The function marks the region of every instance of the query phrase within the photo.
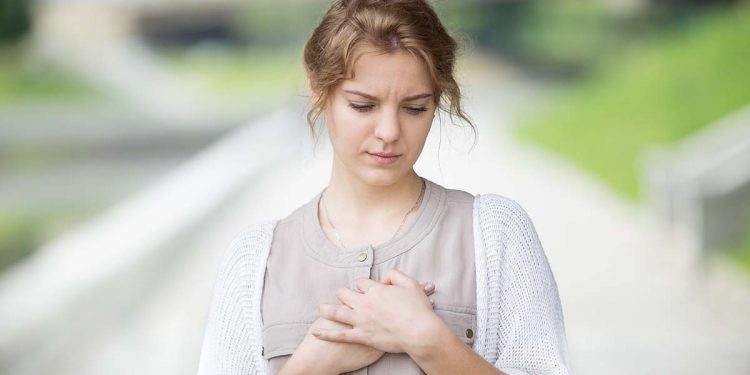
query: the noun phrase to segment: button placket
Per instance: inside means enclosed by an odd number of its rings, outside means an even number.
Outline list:
[[[352,289],[356,289],[356,280],[360,278],[371,278],[371,274],[373,262],[373,253],[374,249],[373,246],[370,246],[357,253],[355,257],[358,265],[353,268],[352,273],[352,277],[350,281]]]

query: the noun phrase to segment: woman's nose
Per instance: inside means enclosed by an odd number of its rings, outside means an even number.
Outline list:
[[[378,120],[373,134],[378,138],[387,143],[395,142],[400,136],[400,120],[398,115],[398,111],[388,110],[384,110]]]

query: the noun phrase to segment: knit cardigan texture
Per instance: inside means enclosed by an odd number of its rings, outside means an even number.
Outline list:
[[[556,282],[535,229],[528,215],[518,203],[508,198],[493,194],[475,195],[473,210],[473,223],[477,295],[477,325],[473,350],[497,368],[510,375],[569,374],[567,345],[562,310]],[[261,301],[266,263],[271,246],[276,221],[267,221],[248,227],[235,237],[223,255],[216,279],[204,334],[198,369],[198,375],[237,375],[241,374],[264,375],[269,373],[266,361],[263,356]]]

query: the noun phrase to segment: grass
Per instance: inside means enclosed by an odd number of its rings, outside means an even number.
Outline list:
[[[725,252],[738,264],[744,268],[750,276],[750,227],[748,227],[743,241],[735,248]]]
[[[261,97],[265,100],[276,99],[286,96],[293,90],[299,91],[300,82],[304,82],[304,70],[302,63],[301,48],[289,49],[275,50],[213,50],[209,49],[195,50],[180,50],[164,51],[160,55],[178,77],[195,86],[216,100],[246,100]]]
[[[600,177],[625,196],[638,200],[637,162],[640,154],[652,145],[672,144],[701,128],[750,103],[750,5],[735,10],[708,14],[679,29],[671,29],[608,61],[591,78],[561,90],[554,104],[531,117],[526,118],[517,129],[518,136],[569,158]]]
[[[51,102],[83,102],[97,100],[102,95],[76,77],[50,65],[36,62],[25,58],[21,46],[0,46],[0,106],[8,106],[21,103],[28,104],[45,104]]]
[[[11,265],[26,257],[46,242],[76,225],[96,212],[101,209],[96,207],[82,207],[85,205],[76,205],[72,207],[49,205],[42,209],[6,210],[0,211],[0,273]]]

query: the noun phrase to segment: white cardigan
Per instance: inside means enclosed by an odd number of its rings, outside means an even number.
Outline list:
[[[509,375],[524,374],[569,374],[567,346],[561,305],[555,280],[532,222],[519,204],[508,198],[492,194],[476,195],[473,208],[477,291],[477,328],[473,350],[496,367]],[[200,375],[268,374],[267,363],[262,356],[262,333],[261,300],[266,263],[276,221],[258,224],[243,231],[235,237],[223,256],[215,284],[204,337],[198,371]]]

